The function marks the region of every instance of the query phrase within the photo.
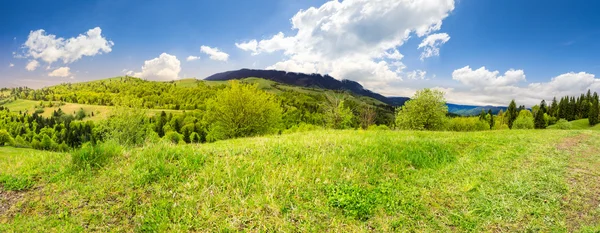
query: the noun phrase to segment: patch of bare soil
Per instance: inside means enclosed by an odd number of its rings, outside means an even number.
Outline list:
[[[563,212],[565,210],[567,227],[569,232],[578,231],[581,227],[600,224],[600,145],[590,145],[586,148],[579,147],[580,143],[584,142],[588,137],[588,135],[579,135],[579,136],[568,138],[559,144],[557,148],[569,152],[569,163],[567,173],[567,182],[569,187],[569,191],[563,198]]]
[[[5,191],[4,192],[1,188],[0,191],[0,216],[2,216],[10,210],[14,204],[15,204],[23,198],[25,194],[25,192]]]

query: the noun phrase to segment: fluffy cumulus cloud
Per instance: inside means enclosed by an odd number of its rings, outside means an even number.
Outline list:
[[[442,22],[454,8],[454,0],[430,0],[424,1],[402,0],[391,1],[387,0],[346,0],[342,2],[335,0],[326,3],[319,7],[313,7],[298,12],[291,19],[292,27],[295,31],[291,36],[280,32],[269,38],[260,41],[254,40],[236,44],[237,47],[253,54],[281,52],[285,55],[285,59],[268,67],[270,69],[278,69],[296,72],[317,73],[326,73],[340,79],[351,79],[377,91],[377,88],[390,82],[408,78],[409,73],[403,71],[405,67],[399,60],[404,56],[397,50],[412,35],[423,37],[441,29]]]
[[[600,89],[600,79],[589,73],[583,72],[576,73],[572,72],[559,75],[553,78],[548,82],[543,82],[527,83],[524,71],[511,69],[500,75],[500,71],[490,71],[484,67],[474,70],[468,66],[455,70],[451,77],[463,85],[455,88],[441,88],[446,92],[446,96],[449,102],[469,104],[486,105],[499,105],[506,106],[512,99],[516,100],[518,104],[524,104],[528,106],[532,106],[539,103],[542,99],[548,101],[555,97],[561,97],[567,95],[578,95],[585,92],[589,89],[594,90]]]
[[[450,40],[450,36],[446,33],[439,33],[435,34],[432,34],[428,36],[419,44],[418,48],[420,49],[424,49],[420,57],[421,60],[423,60],[430,57],[439,56],[440,50],[440,46],[444,44]]]
[[[201,46],[201,52],[207,54],[211,60],[222,61],[228,61],[229,56],[230,55],[226,53],[221,51],[217,48],[213,48],[208,46],[203,46],[205,45]]]
[[[14,67],[14,65],[15,64],[11,63],[10,62],[9,67]]]
[[[193,61],[198,60],[201,58],[197,56],[188,56],[186,59],[186,61]]]
[[[175,80],[179,78],[179,74],[181,70],[181,64],[179,60],[174,56],[166,53],[162,53],[159,57],[149,60],[145,61],[141,72],[134,73],[133,76],[149,80],[162,81],[166,81]],[[129,71],[126,72],[129,73]]]
[[[67,39],[50,34],[46,34],[45,30],[41,29],[35,31],[31,31],[26,42],[24,43],[23,47],[25,51],[23,56],[35,59],[40,59],[50,64],[51,64],[61,59],[65,64],[71,63],[80,59],[84,56],[94,56],[98,54],[107,53],[112,51],[113,42],[108,40],[102,36],[102,32],[101,28],[97,27],[87,31],[85,34],[80,34],[79,36]]]
[[[71,76],[70,68],[68,67],[60,67],[47,74],[51,77],[67,77]]]
[[[27,64],[25,68],[26,68],[26,70],[30,71],[34,71],[39,66],[39,62],[37,60],[33,60],[31,61]]]
[[[500,75],[499,71],[490,71],[485,68],[487,67],[482,67],[476,70],[472,70],[469,66],[467,66],[460,69],[455,70],[452,74],[452,78],[468,86],[478,88],[482,88],[492,86],[504,86],[518,84],[519,82],[526,81],[526,77],[523,70],[517,70],[511,69],[505,72],[504,75]]]

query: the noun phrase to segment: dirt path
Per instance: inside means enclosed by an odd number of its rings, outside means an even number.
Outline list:
[[[567,182],[569,188],[568,192],[563,198],[563,210],[566,215],[566,221],[568,232],[575,232],[586,226],[593,226],[600,227],[600,144],[588,141],[593,137],[598,138],[598,136],[586,134],[581,134],[577,136],[564,139],[557,147],[559,150],[568,151],[569,155],[568,162],[568,168],[566,176]]]
[[[24,192],[4,191],[0,188],[0,216],[2,216],[9,211],[12,207],[16,203],[23,198],[24,194]]]

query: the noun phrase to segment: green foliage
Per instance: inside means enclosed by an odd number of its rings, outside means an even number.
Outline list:
[[[513,125],[513,129],[534,129],[535,125],[533,116],[531,112],[527,110],[521,110],[518,117],[517,118],[514,122]]]
[[[113,112],[114,114],[105,121],[104,121],[95,128],[96,134],[98,134],[103,140],[108,141],[112,140],[126,146],[142,146],[146,140],[149,126],[146,112],[141,109],[136,109],[118,108]]]
[[[396,121],[396,126],[401,129],[414,130],[443,130],[445,117],[447,113],[447,107],[443,92],[436,90],[424,89],[419,91],[398,111]]]
[[[454,118],[450,118],[447,123],[447,130],[452,131],[463,132],[478,131],[489,130],[489,125],[485,120],[480,120],[480,118],[476,117],[456,117]]]
[[[572,124],[566,120],[564,119],[559,119],[555,125],[553,125],[553,128],[558,129],[564,130],[568,130],[572,129]]]
[[[86,116],[86,114],[83,108],[80,108],[77,112],[75,116],[75,119],[80,120],[84,119]]]
[[[13,142],[13,138],[11,136],[6,130],[2,129],[0,129],[0,146],[4,146],[6,144],[11,144]]]
[[[237,81],[231,81],[230,86],[221,91],[212,99],[207,102],[207,106],[206,119],[209,124],[208,134],[207,138],[211,141],[232,138],[253,136],[276,132],[279,128],[283,111],[273,95],[258,89],[257,85],[242,84]]]
[[[89,143],[84,144],[80,149],[76,150],[71,153],[71,163],[72,167],[76,170],[92,170],[97,169],[103,167],[110,162],[112,158],[122,155],[122,147],[117,143],[113,141],[107,141],[107,142],[96,144],[98,145],[93,145]]]
[[[546,115],[544,109],[540,109],[535,113],[534,125],[536,129],[544,129],[547,127],[547,123],[545,115]]]
[[[370,125],[368,128],[368,130],[375,131],[387,131],[392,130],[386,125]]]
[[[334,106],[330,107],[330,108],[327,112],[326,118],[327,122],[327,127],[335,129],[347,129],[352,128],[352,122],[354,116],[350,108],[345,106],[345,100],[339,101],[334,101]],[[339,102],[336,105],[335,102]]]
[[[599,118],[600,110],[599,101],[595,99],[591,101],[593,102],[589,108],[588,118],[589,122],[590,125],[593,126],[599,123]]]
[[[518,112],[515,101],[513,100],[512,100],[509,105],[506,113],[507,117],[507,123],[509,128],[512,129],[513,127],[514,122],[517,118],[518,116]]]
[[[172,132],[168,132],[164,137],[164,139],[165,139],[172,143],[177,144],[184,143],[183,137],[184,136],[174,131],[170,131]]]

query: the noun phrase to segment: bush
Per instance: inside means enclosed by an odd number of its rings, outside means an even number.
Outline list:
[[[534,129],[534,121],[533,117],[524,117],[520,116],[514,121],[513,125],[513,129]]]
[[[380,131],[385,131],[392,130],[386,125],[372,125],[370,126],[369,126],[367,130]]]
[[[447,130],[452,131],[463,132],[480,131],[489,130],[489,125],[486,121],[481,120],[477,117],[455,117],[457,118],[452,118],[448,120],[447,126]]]
[[[282,117],[282,109],[274,95],[258,89],[258,85],[241,84],[239,81],[230,81],[230,86],[218,92],[214,98],[207,101],[206,106],[206,119],[209,124],[207,139],[209,141],[232,138],[253,136],[276,132],[279,128]]]
[[[566,130],[570,130],[572,128],[572,124],[566,120],[565,119],[562,119],[558,120],[554,127],[555,129]]]
[[[113,141],[109,141],[95,145],[88,143],[84,144],[81,148],[71,153],[72,157],[71,164],[76,170],[82,170],[95,169],[103,167],[110,161],[113,157],[120,156],[122,152],[122,147],[117,143]]]
[[[148,132],[149,125],[147,121],[148,119],[146,112],[139,109],[131,109],[119,108],[114,111],[114,115],[112,116],[101,124],[94,128],[97,132],[98,135],[106,141],[112,140],[126,146],[140,146],[145,143]]]
[[[12,146],[18,148],[29,148],[30,146],[28,142],[19,135],[13,140]]]
[[[177,144],[183,143],[183,135],[180,134],[174,131],[169,131],[171,132],[166,133],[164,137],[162,138],[172,143]]]

